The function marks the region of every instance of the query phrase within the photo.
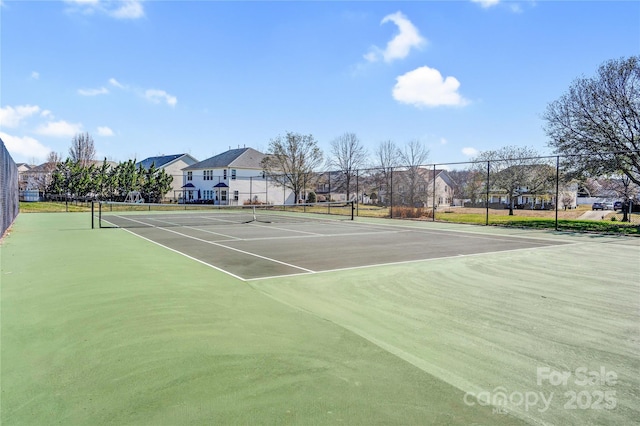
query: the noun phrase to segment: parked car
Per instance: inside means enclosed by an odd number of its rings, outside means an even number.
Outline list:
[[[620,201],[616,201],[613,206],[614,210],[621,210],[623,205],[624,204]]]
[[[601,203],[603,204],[605,210],[614,210],[614,204],[611,202],[605,202]]]
[[[592,204],[592,210],[605,210],[605,207],[603,203],[599,202],[596,202]]]

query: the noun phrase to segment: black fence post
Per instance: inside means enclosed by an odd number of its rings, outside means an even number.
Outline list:
[[[389,194],[390,211],[389,209],[390,218],[393,218],[393,167],[391,167],[390,170],[390,184],[391,188],[390,189],[388,188],[389,193],[390,195]]]
[[[485,199],[486,207],[486,216],[485,225],[489,225],[489,202],[490,182],[490,161],[487,161],[487,166],[486,187],[486,201]]]
[[[433,185],[432,210],[432,221],[435,222],[436,218],[436,168],[436,164],[434,164],[433,167]]]
[[[558,231],[558,216],[559,194],[559,160],[560,156],[556,156],[556,184],[555,205],[555,230]]]

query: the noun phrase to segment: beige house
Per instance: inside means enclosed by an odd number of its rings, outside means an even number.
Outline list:
[[[156,169],[165,171],[165,173],[173,177],[172,186],[170,190],[164,195],[163,199],[173,200],[177,201],[183,192],[182,188],[183,184],[182,180],[183,176],[183,169],[197,163],[199,161],[189,154],[182,154],[166,155],[147,158],[135,164],[137,168],[141,166],[147,171],[153,164]]]

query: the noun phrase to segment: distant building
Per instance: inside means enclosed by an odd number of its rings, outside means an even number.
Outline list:
[[[292,191],[276,184],[263,174],[262,161],[266,155],[252,148],[229,149],[230,150],[184,168],[183,173],[181,202],[198,202],[222,205],[265,204],[291,204],[295,202]]]
[[[182,170],[186,167],[196,164],[199,161],[189,154],[184,153],[182,154],[167,155],[150,157],[136,163],[136,167],[142,167],[147,170],[153,165],[158,169],[164,170],[166,174],[171,175],[173,178],[171,189],[164,196],[164,198],[177,201],[182,193]]]

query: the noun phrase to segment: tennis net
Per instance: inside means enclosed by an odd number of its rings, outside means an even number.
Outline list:
[[[212,226],[251,223],[288,223],[318,221],[354,220],[354,202],[335,202],[277,205],[242,205],[236,206],[201,204],[161,204],[139,203],[105,202],[97,202],[92,204],[92,227],[106,228],[167,227]]]

